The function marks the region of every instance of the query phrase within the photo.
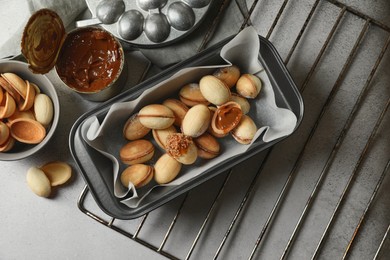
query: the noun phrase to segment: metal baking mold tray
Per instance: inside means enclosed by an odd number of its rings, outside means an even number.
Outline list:
[[[147,203],[145,203],[136,208],[130,208],[122,203],[114,196],[113,186],[112,166],[110,161],[92,148],[84,141],[81,135],[81,127],[84,121],[90,117],[95,116],[100,120],[104,118],[112,104],[119,102],[123,102],[135,99],[145,90],[169,78],[174,74],[183,68],[199,66],[224,64],[225,63],[220,56],[220,51],[223,46],[233,38],[230,37],[202,52],[166,70],[108,101],[100,106],[82,115],[74,124],[71,130],[69,140],[70,150],[81,174],[89,188],[93,197],[100,208],[107,214],[113,217],[121,219],[130,219],[137,218],[149,212],[221,173],[235,165],[266,149],[271,147],[288,136],[283,137],[267,143],[258,138],[247,152],[231,158],[207,170],[202,174],[178,186],[160,187],[157,192],[151,193]],[[291,110],[297,117],[297,125],[294,131],[297,129],[303,117],[303,100],[296,86],[279,55],[273,45],[266,39],[259,35],[261,47],[259,55],[259,60],[262,64],[268,75],[275,93],[275,100],[278,107],[287,108]]]
[[[125,6],[125,11],[116,23],[110,24],[101,24],[102,27],[110,32],[122,41],[129,43],[136,47],[144,47],[148,48],[155,47],[160,47],[171,43],[184,37],[190,33],[201,23],[210,7],[212,0],[124,0]],[[96,17],[96,8],[101,0],[86,0],[88,7],[91,12],[93,17]]]

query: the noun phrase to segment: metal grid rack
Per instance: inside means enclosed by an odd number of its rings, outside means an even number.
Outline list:
[[[314,78],[322,76],[320,67],[326,63],[322,61],[335,52],[336,39],[343,29],[347,15],[354,23],[362,23],[355,39],[351,39],[351,47],[342,63],[341,69],[322,101],[304,101],[321,103],[317,111],[313,113],[306,103],[306,114],[298,133],[290,137],[291,141],[281,143],[251,159],[251,164],[256,166],[254,172],[235,198],[236,202],[233,213],[223,216],[222,201],[231,195],[229,189],[237,183],[237,176],[248,164],[244,163],[229,170],[200,189],[199,194],[212,187],[216,190],[209,202],[204,203],[204,197],[191,196],[198,188],[162,207],[162,214],[168,216],[160,221],[168,220],[158,236],[152,235],[147,221],[157,212],[151,212],[136,220],[123,221],[109,217],[96,208],[86,186],[80,195],[78,206],[83,213],[102,224],[145,246],[170,259],[203,259],[207,258],[220,259],[227,259],[235,246],[249,248],[248,252],[242,252],[233,259],[281,258],[305,259],[330,258],[324,251],[336,251],[336,258],[344,259],[361,253],[362,249],[369,249],[370,258],[377,259],[389,254],[389,211],[379,216],[388,228],[379,228],[380,232],[368,245],[361,241],[360,234],[370,227],[368,220],[376,222],[372,212],[379,206],[378,197],[385,197],[383,191],[384,187],[389,187],[386,177],[389,173],[390,161],[385,127],[389,120],[388,108],[390,102],[388,88],[382,94],[382,102],[377,102],[378,107],[372,124],[367,123],[369,130],[365,135],[357,136],[361,143],[360,148],[353,146],[355,158],[339,158],[350,138],[350,135],[364,106],[369,106],[367,99],[373,87],[379,84],[376,76],[384,61],[390,41],[390,27],[336,0],[321,1],[317,0],[312,3],[309,11],[284,59],[287,66],[298,56],[306,54],[302,50],[298,53],[301,42],[307,39],[312,24],[320,12],[324,13],[324,8],[332,8],[337,14],[332,21],[328,21],[330,27],[315,56],[314,62],[307,66],[308,72],[297,79],[299,88],[305,99],[310,99],[310,90],[315,87]],[[352,101],[341,124],[329,140],[330,148],[325,157],[309,160],[305,157],[322,144],[316,144],[325,126],[329,114],[343,89],[346,81],[353,70],[367,70],[365,78],[360,80],[363,84]],[[275,185],[276,195],[272,199],[259,193],[260,178],[275,164],[280,153],[287,146],[293,146],[294,156],[288,159],[290,167],[285,174],[267,175],[265,178],[282,179],[281,185]],[[282,215],[288,215],[283,204],[291,204],[292,190],[304,164],[320,163],[320,171],[312,177],[312,182],[306,185],[306,192],[295,198],[294,207],[297,213],[292,213],[288,228],[283,227],[283,219],[277,220]],[[193,237],[187,236],[185,245],[179,251],[170,240],[175,239],[174,233],[183,218],[192,218],[188,208],[201,206],[200,220]],[[359,68],[359,56],[373,31],[384,39],[370,67]],[[342,252],[327,244],[331,238],[337,237],[337,230],[345,216],[349,217],[356,216],[349,224],[352,236],[346,233]],[[332,183],[337,183],[337,189],[331,190],[335,197],[325,216],[313,215],[313,211],[323,212],[315,208],[324,189]],[[364,172],[369,172],[371,180],[366,186],[365,200],[352,209],[348,206],[355,193],[354,188]],[[272,38],[285,14],[289,0],[283,0],[266,34],[266,38]],[[242,26],[239,30],[252,23],[251,18],[260,3],[254,0],[248,11],[244,10],[243,1],[235,1],[244,15]],[[218,14],[205,37],[200,49],[204,49],[221,18],[228,1],[222,1]],[[271,207],[263,207],[257,223],[246,219],[245,215],[254,214],[252,208],[257,200],[270,202]],[[217,235],[211,235],[210,226],[218,222],[225,222],[225,230],[219,230]],[[371,158],[376,156],[376,150],[381,150],[381,161],[377,160],[375,169],[366,165]],[[334,178],[341,178],[333,174],[342,163],[347,170],[342,181]],[[266,249],[272,241],[278,241],[272,256],[268,255]],[[320,218],[318,232],[310,231],[312,223]],[[282,238],[274,238],[280,229],[287,229]],[[210,248],[209,244],[213,245],[212,253],[202,253],[201,248]],[[249,235],[241,242],[242,234],[255,232],[257,236]],[[305,239],[313,240],[308,248],[304,248],[308,243]],[[295,65],[290,65],[293,78]],[[376,148],[384,139],[384,147]],[[281,166],[281,173],[288,166]],[[250,221],[250,226],[246,225],[244,221]],[[304,237],[308,231],[309,238]]]

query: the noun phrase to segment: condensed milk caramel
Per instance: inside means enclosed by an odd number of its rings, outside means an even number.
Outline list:
[[[62,80],[70,87],[80,91],[89,91],[94,92],[103,88],[110,84],[120,71],[121,59],[120,47],[115,39],[108,32],[95,28],[85,28],[84,30],[80,30],[73,33],[69,34],[64,43],[56,64],[57,73]]]

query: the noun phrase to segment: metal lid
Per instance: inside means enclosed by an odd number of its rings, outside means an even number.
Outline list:
[[[62,45],[66,37],[65,28],[61,19],[57,13],[49,9],[41,9],[31,16],[25,28],[22,36],[21,49],[22,54],[24,55],[29,64],[29,68],[35,73],[43,74],[49,72],[54,66],[57,60],[58,55]]]

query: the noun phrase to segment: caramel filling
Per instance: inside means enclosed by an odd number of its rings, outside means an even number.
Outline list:
[[[222,106],[224,107],[220,107],[217,111],[218,113],[216,119],[216,124],[217,128],[223,130],[227,129],[231,129],[238,124],[241,118],[242,114],[241,109],[235,106]]]
[[[80,91],[94,92],[104,88],[112,82],[116,78],[121,66],[121,58],[120,47],[114,38],[106,32],[98,29],[86,29],[69,34],[62,48],[60,56],[57,63],[57,71],[61,79],[70,87]]]
[[[193,144],[192,138],[181,133],[176,133],[168,135],[166,142],[166,150],[168,154],[174,158],[178,158],[185,154],[189,148],[192,142]]]

